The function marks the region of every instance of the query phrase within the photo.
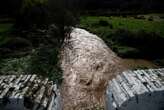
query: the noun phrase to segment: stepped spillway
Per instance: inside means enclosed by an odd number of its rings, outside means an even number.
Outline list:
[[[107,97],[107,101],[106,106],[107,104],[107,110],[164,110],[164,69],[146,69],[148,70],[144,70],[126,71],[121,74],[114,79],[109,82],[108,88],[106,93]]]
[[[53,82],[48,80],[48,78],[43,78],[36,75],[3,75],[1,76],[0,77],[0,104],[1,110],[61,110],[58,108],[59,106],[58,100],[59,96],[58,91],[55,84],[53,84]]]

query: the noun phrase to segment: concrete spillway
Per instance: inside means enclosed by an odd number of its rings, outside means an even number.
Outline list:
[[[5,76],[0,76],[0,110],[60,110],[61,108],[59,102],[60,95],[57,90],[56,85],[53,84],[53,82],[48,80],[48,78],[42,78],[36,75],[3,75]]]
[[[126,71],[119,75],[115,78],[110,81],[106,92],[106,102],[107,110],[164,110],[164,69],[147,69],[149,70],[144,70]],[[61,103],[60,94],[54,84],[46,78],[42,78],[37,76],[38,75],[8,75],[6,76],[0,76],[0,110],[62,110],[63,103],[62,105]]]
[[[149,70],[144,70],[128,71],[122,72],[124,73],[118,76],[114,79],[109,82],[108,88],[106,94],[106,100],[107,110],[164,110],[164,69],[147,69]]]

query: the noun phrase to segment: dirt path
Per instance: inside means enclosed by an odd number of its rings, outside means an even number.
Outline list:
[[[62,67],[64,76],[64,80],[61,89],[61,93],[63,100],[63,102],[64,110],[90,110],[91,108],[104,106],[104,96],[106,88],[107,82],[116,75],[120,73],[124,70],[124,69],[121,64],[121,59],[116,56],[114,52],[110,50],[102,40],[98,37],[82,29],[75,28],[72,32],[71,34],[71,38],[68,40],[63,52],[62,53]]]

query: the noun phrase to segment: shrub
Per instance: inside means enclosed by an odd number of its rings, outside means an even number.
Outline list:
[[[164,19],[164,15],[160,15],[160,17],[159,15],[160,19]]]
[[[62,80],[62,72],[60,68],[60,66],[58,60],[59,60],[58,53],[59,52],[58,50],[53,48],[54,47],[46,47],[44,46],[40,48],[33,51],[32,54],[24,57],[18,58],[12,58],[4,59],[0,59],[0,74],[35,74],[47,77],[51,80],[58,84],[61,84]]]
[[[29,56],[24,56],[26,57],[16,58],[1,59],[0,60],[0,72],[1,76],[3,74],[5,75],[10,74],[8,75],[15,74],[28,74],[27,70],[28,70],[30,62],[31,57]]]
[[[111,29],[113,29],[113,27],[112,23],[109,23],[110,30]]]
[[[164,38],[153,32],[149,32],[149,33],[142,30],[136,32],[132,32],[125,29],[120,29],[118,30],[113,34],[111,39],[112,39],[113,42],[115,42],[115,44],[131,47],[138,49],[140,51],[140,55],[137,57],[142,57],[140,56],[147,58],[159,58],[163,57],[164,53],[163,51],[160,51],[164,49],[163,45],[164,39]],[[122,52],[125,53],[127,52]]]
[[[133,35],[132,32],[129,31],[125,29],[119,29],[115,31],[111,36],[112,41],[117,43],[118,44],[124,44],[122,45],[126,44],[130,44],[128,43],[132,41],[129,40],[131,40]]]
[[[151,15],[148,19],[148,21],[153,21],[154,19],[153,15],[152,17]]]
[[[61,84],[62,80],[62,72],[60,68],[59,61],[58,63],[59,59],[59,55],[58,57],[59,53],[57,52],[59,52],[57,48],[50,47],[46,47],[44,46],[36,50],[33,54],[31,58],[31,63],[28,71],[33,74],[37,74],[48,77],[52,80],[56,82],[57,84]]]
[[[108,26],[109,25],[108,21],[104,20],[99,20],[99,23],[97,23],[101,26]]]

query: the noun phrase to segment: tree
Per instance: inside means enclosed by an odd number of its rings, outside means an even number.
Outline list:
[[[47,6],[47,0],[23,0],[22,4],[21,5],[21,9],[20,7],[19,13],[16,19],[15,27],[19,29],[19,31],[23,30],[27,30],[35,28],[41,28],[45,27],[47,23],[46,24],[47,20],[48,13]]]
[[[66,36],[65,37],[65,33],[70,32],[67,30],[69,30],[68,28],[72,27],[70,26],[75,26],[77,22],[77,18],[75,17],[75,13],[73,11],[70,7],[71,4],[68,5],[68,4],[67,0],[49,0],[48,3],[49,14],[49,18],[50,24],[54,24],[57,27],[59,34],[57,38],[60,44],[60,46],[62,45]],[[67,28],[67,29],[65,28],[66,26]]]

